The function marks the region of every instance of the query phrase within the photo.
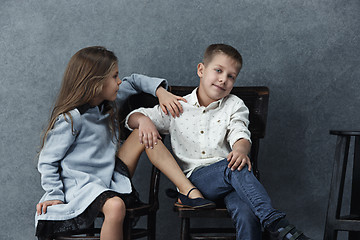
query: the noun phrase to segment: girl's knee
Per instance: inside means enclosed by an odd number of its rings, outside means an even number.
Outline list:
[[[126,214],[126,207],[124,202],[121,198],[117,197],[112,197],[114,198],[109,198],[105,203],[102,209],[102,213],[103,212],[106,219],[109,220],[120,222],[123,222],[124,219]]]
[[[139,134],[139,130],[137,129],[133,129],[133,130],[130,135],[133,135],[138,136]]]

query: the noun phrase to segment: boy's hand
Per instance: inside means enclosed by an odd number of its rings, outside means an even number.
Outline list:
[[[227,157],[227,161],[229,162],[228,167],[233,171],[237,169],[239,172],[247,163],[248,167],[248,171],[251,171],[252,165],[251,167],[251,162],[247,154],[245,154],[239,151],[233,150],[233,151],[229,153]]]
[[[139,137],[140,143],[145,145],[146,148],[152,148],[157,144],[157,140],[160,139],[161,140],[162,139],[161,136],[153,123],[148,117],[144,116],[143,116],[138,120],[139,124]]]
[[[183,109],[181,105],[180,100],[186,102],[188,102],[183,97],[177,96],[169,92],[162,87],[160,87],[156,90],[156,94],[159,100],[159,104],[163,112],[167,115],[169,111],[173,117],[177,116],[177,117],[181,116],[180,115],[183,111]]]
[[[37,215],[41,215],[43,213],[45,214],[47,211],[47,207],[49,206],[61,204],[65,204],[62,201],[58,200],[51,200],[49,201],[45,201],[41,203],[38,203],[36,207],[37,211]]]

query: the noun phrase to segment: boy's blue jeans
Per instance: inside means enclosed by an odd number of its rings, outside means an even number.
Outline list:
[[[223,197],[226,206],[231,216],[236,228],[236,239],[242,240],[249,239],[261,239],[261,225],[264,227],[276,220],[285,216],[285,214],[273,208],[269,197],[266,191],[262,185],[257,179],[252,172],[248,172],[248,166],[246,166],[240,171],[237,170],[233,171],[227,167],[228,163],[225,159],[211,165],[197,169],[192,174],[189,179],[201,192],[205,198],[213,201]]]

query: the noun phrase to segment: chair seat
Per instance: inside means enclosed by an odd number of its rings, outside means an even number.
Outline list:
[[[70,237],[57,237],[56,240],[75,240],[73,239],[77,240],[75,239],[82,240],[99,240],[100,238],[100,236],[72,236]]]
[[[127,217],[131,218],[135,218],[141,216],[147,215],[149,212],[150,211],[156,211],[157,208],[153,206],[150,204],[143,204],[141,206],[129,209],[126,210]]]
[[[178,212],[178,216],[182,218],[226,218],[230,217],[230,216],[226,208],[207,209],[203,209],[199,210],[199,209],[186,208],[178,207],[174,207],[174,211]]]

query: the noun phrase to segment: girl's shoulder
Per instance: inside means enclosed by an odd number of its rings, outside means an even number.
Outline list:
[[[63,128],[70,127],[75,130],[78,131],[80,131],[82,123],[81,119],[81,115],[80,111],[76,108],[74,109],[69,111],[69,112],[62,114],[58,115],[54,125],[54,128],[60,127]]]
[[[56,120],[58,121],[62,121],[69,122],[69,118],[71,115],[71,118],[75,120],[76,122],[76,120],[80,120],[81,119],[81,115],[80,111],[76,108],[74,109],[73,109],[63,114],[58,115]]]

